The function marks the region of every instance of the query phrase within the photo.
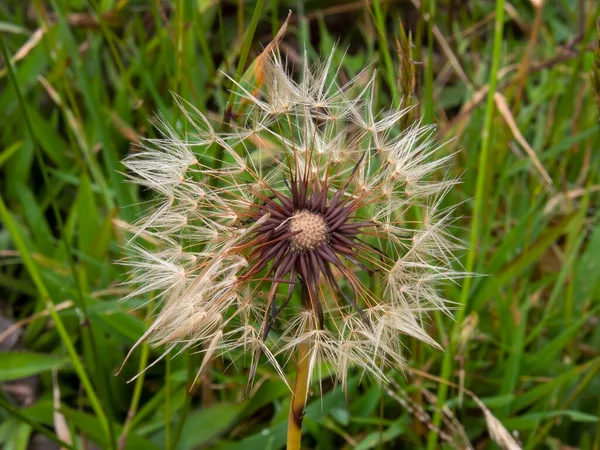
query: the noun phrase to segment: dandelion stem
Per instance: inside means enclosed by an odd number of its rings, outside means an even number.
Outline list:
[[[287,450],[299,450],[301,447],[302,423],[307,394],[309,369],[308,364],[308,344],[304,343],[298,345],[296,373],[292,402],[290,406],[289,415],[287,441]]]
[[[301,447],[302,423],[307,396],[309,380],[309,368],[308,343],[300,343],[297,348],[296,377],[289,412],[287,439],[287,450],[299,450]],[[302,307],[307,310],[310,306],[310,300],[306,286],[303,282],[302,287]]]

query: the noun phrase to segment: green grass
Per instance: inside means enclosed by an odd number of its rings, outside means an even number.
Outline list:
[[[231,84],[222,72],[241,79],[292,9],[293,15],[284,42],[291,58],[305,50],[311,59],[334,50],[342,73],[351,78],[370,60],[378,71],[377,109],[415,104],[426,122],[436,123],[447,153],[458,151],[450,171],[463,180],[444,201],[460,205],[454,235],[470,244],[462,258],[465,269],[482,274],[444,292],[456,304],[455,318],[432,315],[428,331],[447,349],[443,353],[407,339],[410,371],[393,375],[395,397],[375,381],[350,376],[347,395],[324,379],[324,395],[310,397],[304,425],[306,448],[462,448],[466,438],[477,448],[493,448],[482,411],[469,393],[474,393],[526,449],[572,447],[600,450],[600,220],[600,167],[597,98],[591,74],[600,66],[593,55],[600,9],[594,2],[546,1],[539,14],[530,1],[453,2],[449,0],[365,3],[264,1],[256,2],[173,1],[58,0],[51,2],[5,2],[0,5],[0,211],[0,314],[18,327],[21,339],[4,338],[0,361],[0,447],[24,450],[34,435],[43,435],[67,448],[83,448],[87,440],[103,448],[159,448],[278,449],[284,445],[290,391],[268,368],[259,368],[260,389],[251,400],[243,400],[248,370],[216,359],[211,375],[190,388],[202,358],[192,352],[155,364],[132,383],[125,382],[161,355],[161,349],[139,346],[118,376],[113,376],[152,318],[150,297],[121,303],[126,268],[117,264],[127,237],[123,227],[137,218],[147,195],[124,181],[122,160],[135,144],[136,135],[156,136],[152,124],[157,113],[178,125],[171,90],[217,118],[231,118]],[[496,93],[502,95],[519,131],[553,181],[546,183],[500,110]],[[40,383],[32,404],[24,404],[10,392],[10,382],[24,387],[25,376],[36,376]],[[415,70],[414,89],[405,73]],[[453,420],[441,412],[441,405],[451,409]]]

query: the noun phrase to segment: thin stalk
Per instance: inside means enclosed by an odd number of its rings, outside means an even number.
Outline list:
[[[300,450],[301,446],[302,428],[302,424],[308,391],[309,379],[309,344],[305,343],[298,344],[296,368],[296,376],[290,406],[288,419],[287,442],[286,450]],[[302,288],[302,304],[303,308],[308,308],[310,303],[307,287],[303,283]]]
[[[478,170],[473,218],[471,227],[469,251],[465,268],[466,272],[473,272],[479,250],[477,245],[480,238],[485,202],[487,198],[486,187],[492,175],[492,168],[488,168],[488,158],[491,141],[492,127],[495,108],[494,96],[497,83],[503,35],[504,15],[504,0],[497,0],[496,4],[493,52],[488,95],[486,104],[484,126]],[[452,360],[456,342],[452,337],[461,326],[465,316],[471,286],[472,278],[466,278],[462,286],[460,302],[452,335],[449,341],[449,346],[444,355],[441,378],[445,380],[449,380],[452,370]],[[434,429],[441,424],[441,412],[447,397],[448,385],[443,383],[439,385],[437,399],[437,407],[433,419]],[[437,434],[431,430],[428,436],[427,449],[432,450],[437,447]]]
[[[477,244],[480,237],[484,206],[487,199],[486,190],[489,180],[493,174],[488,168],[488,158],[492,134],[492,126],[495,109],[494,97],[499,69],[499,64],[503,35],[504,11],[504,0],[498,0],[496,7],[496,17],[492,63],[490,75],[489,89],[486,106],[481,151],[479,159],[475,201],[472,226],[470,236],[470,244],[466,267],[466,272],[472,272],[475,267],[476,256],[480,253]],[[462,287],[460,303],[462,307],[458,309],[455,327],[460,326],[465,316],[472,278],[468,277]]]
[[[299,450],[301,447],[302,423],[306,401],[308,386],[309,371],[308,350],[308,344],[303,343],[298,345],[296,372],[296,376],[293,393],[292,401],[290,405],[288,423],[287,446],[287,450]]]

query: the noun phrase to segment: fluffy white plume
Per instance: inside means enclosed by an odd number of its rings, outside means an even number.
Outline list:
[[[224,133],[193,106],[176,97],[188,131],[185,135],[162,121],[163,138],[143,141],[142,148],[124,161],[132,180],[155,193],[156,206],[141,219],[131,247],[131,297],[160,292],[155,322],[142,338],[171,350],[196,347],[208,358],[225,353],[236,366],[241,357],[254,367],[263,356],[285,380],[284,366],[299,344],[307,345],[310,371],[328,366],[344,384],[349,369],[354,366],[383,379],[386,366],[402,368],[405,363],[402,335],[439,347],[422,326],[431,310],[448,311],[447,302],[439,295],[438,286],[465,277],[451,266],[457,263],[452,253],[462,245],[451,234],[451,211],[442,209],[442,199],[456,182],[439,171],[448,165],[452,155],[438,155],[440,149],[433,141],[432,128],[417,122],[405,129],[398,128],[408,111],[373,111],[376,78],[367,76],[368,68],[342,86],[332,57],[311,67],[306,60],[299,76],[294,76],[276,51],[261,64],[263,86],[253,87],[236,82],[236,119]],[[325,185],[326,206],[340,209],[330,219],[323,245],[327,246],[334,229],[359,231],[336,232],[337,245],[323,251],[321,260],[312,255],[291,260],[290,267],[264,267],[262,271],[251,272],[263,260],[288,261],[278,253],[304,250],[302,242],[286,248],[255,234],[280,215],[278,208],[290,200],[290,181],[304,177],[307,186]],[[295,283],[308,283],[302,273],[316,273],[313,289],[321,310],[300,308]],[[255,212],[269,202],[280,202],[258,219]],[[140,242],[145,235],[160,243],[153,251]],[[345,209],[335,203],[353,206],[351,217],[342,216]],[[276,230],[288,226],[295,216],[282,219]],[[271,330],[277,331],[277,338],[268,337]]]

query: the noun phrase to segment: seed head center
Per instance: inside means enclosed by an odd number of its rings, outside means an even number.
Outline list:
[[[328,240],[328,228],[325,219],[319,214],[304,210],[294,214],[290,220],[289,225],[290,232],[300,232],[290,238],[290,247],[292,251],[307,251],[315,249]]]

